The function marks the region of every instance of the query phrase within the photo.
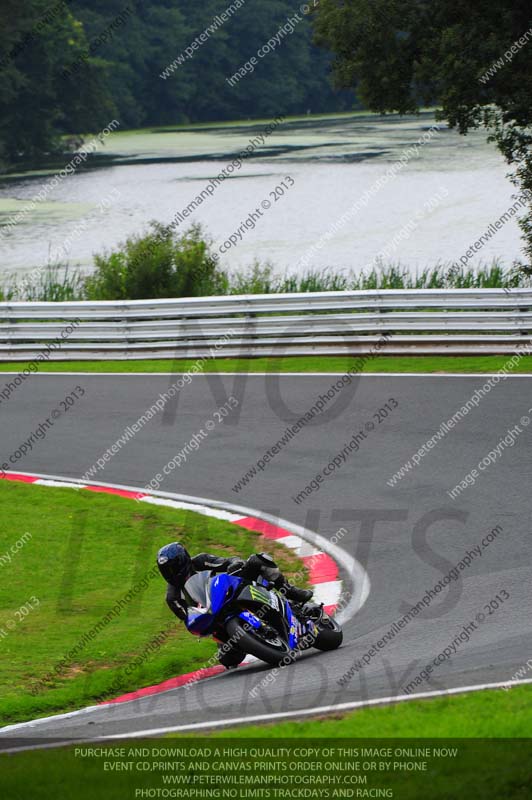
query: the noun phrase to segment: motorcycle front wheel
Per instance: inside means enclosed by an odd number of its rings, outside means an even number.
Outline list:
[[[277,632],[263,626],[259,629],[255,629],[246,621],[238,617],[234,617],[226,624],[226,629],[232,642],[240,649],[273,666],[279,666],[281,662],[288,663],[293,659],[293,654],[287,642],[283,640]]]
[[[322,651],[328,651],[336,649],[342,644],[343,638],[343,633],[341,628],[333,618],[329,618],[326,622],[322,622],[318,623],[318,633],[314,641],[313,646]]]

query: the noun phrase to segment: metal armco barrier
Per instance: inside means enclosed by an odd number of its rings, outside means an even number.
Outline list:
[[[0,302],[0,361],[30,361],[46,351],[48,360],[178,358],[299,355],[368,354],[386,333],[389,336],[379,351],[386,354],[487,354],[510,353],[532,341],[532,289],[475,289],[429,290],[371,290],[273,295],[252,295],[135,301],[76,302],[62,303]]]

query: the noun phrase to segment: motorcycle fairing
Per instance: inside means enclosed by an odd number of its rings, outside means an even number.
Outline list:
[[[250,624],[253,628],[258,629],[260,628],[262,624],[258,617],[248,611],[242,611],[238,616]]]

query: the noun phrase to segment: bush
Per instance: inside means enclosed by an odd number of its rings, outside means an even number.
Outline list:
[[[109,253],[95,256],[95,272],[86,279],[85,290],[88,300],[117,300],[189,297],[225,293],[225,276],[218,269],[216,256],[211,252],[211,242],[203,236],[201,226],[193,226],[181,235],[177,234],[172,227],[151,222],[152,231],[144,236],[132,236],[118,249]]]

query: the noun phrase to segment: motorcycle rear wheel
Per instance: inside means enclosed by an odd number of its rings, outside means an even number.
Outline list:
[[[282,662],[287,663],[293,659],[293,655],[288,644],[278,635],[271,640],[267,640],[255,629],[251,627],[249,623],[238,617],[234,617],[226,624],[226,629],[231,639],[234,639],[239,649],[244,651],[273,666],[279,666]]]

